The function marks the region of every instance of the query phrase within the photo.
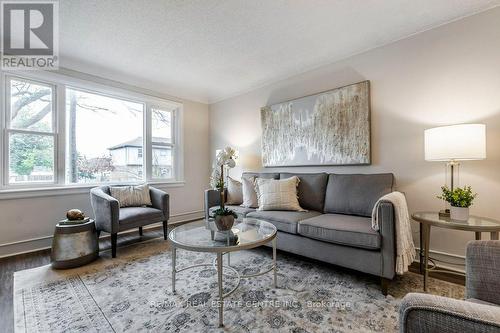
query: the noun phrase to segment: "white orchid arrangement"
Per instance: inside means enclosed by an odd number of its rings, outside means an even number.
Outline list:
[[[226,147],[226,148],[222,150],[217,154],[215,164],[213,168],[212,173],[210,180],[210,185],[211,187],[220,191],[224,189],[224,168],[234,168],[236,164],[237,155],[236,150],[230,147]]]
[[[210,184],[212,188],[217,189],[220,193],[220,207],[216,212],[215,210],[215,215],[222,215],[220,216],[228,215],[237,216],[233,211],[229,210],[224,207],[224,189],[225,185],[224,180],[224,168],[234,168],[236,164],[237,154],[235,150],[231,147],[227,147],[218,153],[216,157],[216,161],[211,175]]]

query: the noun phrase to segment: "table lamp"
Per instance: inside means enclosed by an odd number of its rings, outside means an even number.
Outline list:
[[[438,127],[425,130],[424,134],[425,148],[425,161],[437,161],[446,162],[446,168],[451,170],[450,187],[453,191],[455,184],[454,173],[459,169],[459,161],[468,160],[481,160],[486,158],[486,126],[483,124],[460,124],[456,125]],[[445,214],[450,214],[448,209]]]

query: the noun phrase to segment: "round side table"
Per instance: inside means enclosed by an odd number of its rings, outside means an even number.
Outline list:
[[[55,232],[53,238],[51,255],[52,267],[59,269],[74,268],[91,262],[98,258],[99,254],[99,247],[97,234],[94,220],[90,220],[80,224],[72,224],[66,225],[58,223],[55,228]]]
[[[418,212],[411,215],[412,219],[420,224],[420,270],[424,277],[424,291],[427,291],[427,284],[429,268],[428,267],[430,242],[430,232],[432,226],[437,227],[458,230],[474,232],[476,240],[481,240],[481,232],[490,232],[490,240],[499,240],[500,225],[500,221],[489,218],[474,216],[471,215],[467,221],[454,220],[448,217],[440,217],[438,212]],[[434,272],[439,272],[439,270],[433,269]]]

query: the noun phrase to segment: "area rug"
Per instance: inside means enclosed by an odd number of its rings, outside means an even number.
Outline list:
[[[108,253],[102,254],[100,259],[90,265],[70,270],[54,270],[49,266],[17,272],[14,277],[15,332],[150,332],[162,331],[177,332],[396,332],[398,328],[398,311],[401,298],[408,292],[422,290],[422,277],[410,272],[397,278],[390,284],[388,297],[381,295],[378,278],[291,255],[278,251],[278,288],[273,288],[271,273],[250,279],[243,279],[237,291],[225,300],[224,328],[218,328],[217,288],[216,271],[211,267],[201,267],[179,273],[176,280],[176,295],[171,292],[171,255],[166,241],[156,239],[149,241],[119,248],[117,259],[111,259]],[[265,269],[271,264],[271,251],[267,248],[260,248],[231,254],[231,265],[244,274],[252,274]],[[430,293],[457,298],[464,298],[464,287],[430,278]],[[177,260],[178,266],[212,262],[213,255],[178,250]],[[236,280],[226,275],[224,279],[226,292],[231,289]]]

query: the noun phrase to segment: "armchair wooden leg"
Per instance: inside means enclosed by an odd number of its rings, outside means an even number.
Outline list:
[[[381,278],[381,286],[382,294],[385,296],[387,296],[388,292],[388,287],[390,280],[386,278],[382,277]]]
[[[139,235],[142,236],[143,236],[143,228],[141,227],[139,227]]]
[[[168,235],[167,226],[167,221],[163,221],[163,226],[164,240],[167,240]]]
[[[115,234],[111,234],[111,238],[112,254],[112,258],[116,258],[117,239],[117,233],[113,233]]]

